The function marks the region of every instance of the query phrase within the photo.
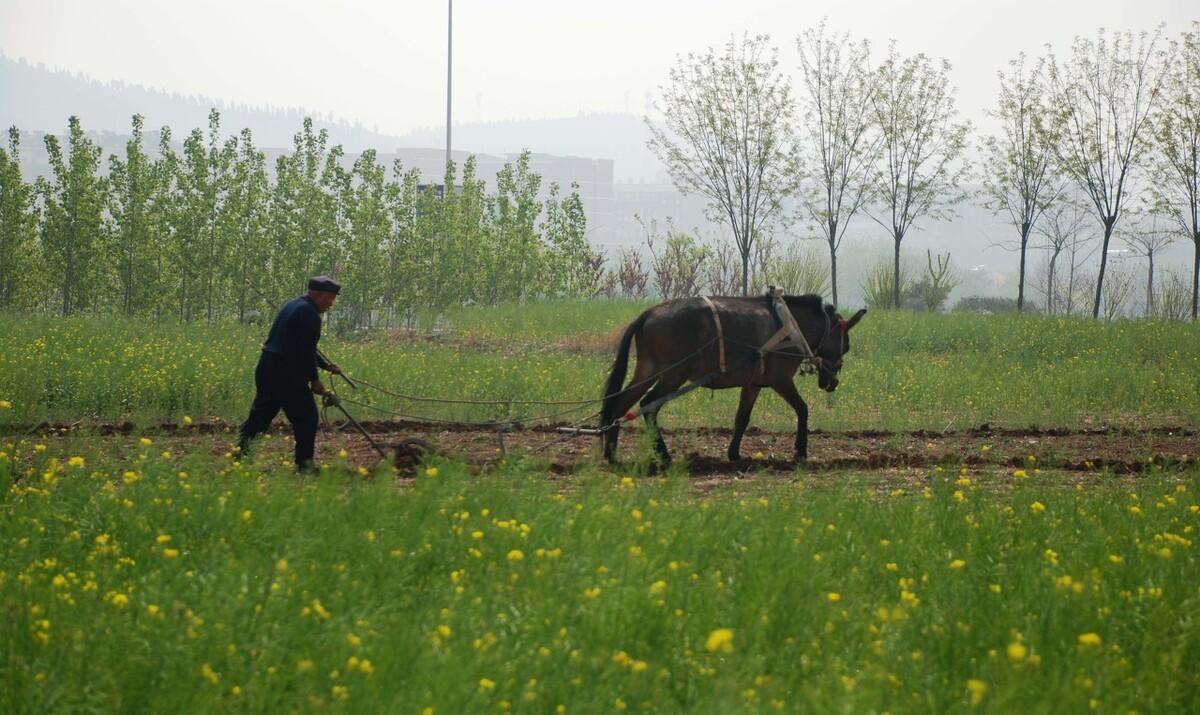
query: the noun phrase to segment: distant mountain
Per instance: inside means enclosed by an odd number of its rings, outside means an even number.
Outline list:
[[[183,95],[121,82],[102,82],[84,75],[60,71],[0,55],[0,127],[16,126],[25,132],[64,133],[69,115],[77,115],[88,132],[128,134],[133,113],[143,114],[147,131],[169,125],[180,140],[192,129],[206,127],[209,110],[216,107],[222,114],[222,129],[231,134],[250,127],[260,147],[289,148],[305,117],[311,116],[317,129],[327,129],[333,141],[352,154],[371,148],[387,153],[400,148],[440,148],[445,146],[445,127],[417,131],[401,136],[385,134],[352,121],[298,108],[237,105],[207,96]],[[614,160],[614,179],[620,181],[661,179],[662,167],[645,146],[649,134],[641,119],[633,115],[587,114],[568,118],[455,125],[453,132],[454,150],[478,154],[512,155],[527,148],[536,153]]]
[[[101,82],[84,75],[52,70],[43,65],[0,56],[0,126],[16,126],[24,131],[65,132],[68,116],[78,115],[87,131],[129,133],[132,114],[139,113],[144,116],[147,130],[169,125],[177,136],[185,136],[192,128],[207,127],[209,110],[214,107],[222,113],[222,128],[234,134],[244,127],[252,129],[257,145],[267,147],[290,147],[306,116],[313,116],[315,127],[329,130],[330,135],[348,151],[361,151],[367,148],[385,150],[398,146],[398,139],[369,129],[360,124],[299,108],[260,107],[233,104],[210,97],[178,94],[121,82]]]

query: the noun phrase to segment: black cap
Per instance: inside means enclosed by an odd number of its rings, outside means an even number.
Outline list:
[[[308,290],[312,290],[328,292],[332,293],[336,295],[340,292],[340,285],[336,280],[324,275],[311,278],[308,282],[307,286]]]

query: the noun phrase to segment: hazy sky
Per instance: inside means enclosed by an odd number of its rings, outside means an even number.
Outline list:
[[[870,39],[880,53],[894,37],[903,53],[923,52],[952,62],[962,114],[978,122],[996,94],[995,73],[1021,51],[1036,56],[1048,42],[1061,52],[1076,35],[1094,35],[1099,27],[1140,30],[1166,22],[1168,35],[1176,36],[1200,16],[1196,0],[934,0],[922,2],[895,0],[820,1],[716,0],[455,0],[454,5],[455,122],[567,116],[594,111],[644,113],[647,95],[663,82],[676,55],[723,44],[733,32],[768,33],[779,47],[784,67],[795,74],[794,36],[826,15],[832,28]],[[0,0],[0,51],[7,55],[93,76],[244,103],[302,107],[336,114],[394,134],[445,123],[446,1],[429,0]]]

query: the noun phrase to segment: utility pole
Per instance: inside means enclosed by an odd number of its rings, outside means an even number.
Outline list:
[[[448,28],[447,51],[447,109],[446,132],[446,166],[449,166],[451,159],[451,128],[452,117],[451,113],[452,103],[452,31],[453,9],[453,0],[448,0]]]

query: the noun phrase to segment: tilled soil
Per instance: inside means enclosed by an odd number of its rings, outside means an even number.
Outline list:
[[[761,473],[783,475],[832,471],[883,474],[952,466],[979,469],[1043,468],[1067,472],[1135,475],[1157,468],[1172,468],[1194,463],[1200,450],[1200,430],[1189,427],[1159,427],[1136,430],[1112,428],[1083,430],[994,428],[985,424],[968,430],[947,432],[815,431],[810,434],[808,459],[800,463],[793,458],[794,434],[749,429],[742,442],[742,459],[733,463],[725,457],[731,433],[727,428],[668,429],[663,433],[675,461],[686,463],[689,474],[698,479],[730,478]],[[523,454],[545,462],[549,473],[570,474],[582,465],[600,461],[599,437],[565,434],[548,425],[505,432],[464,424],[433,424],[397,421],[363,422],[372,439],[401,470],[411,472],[423,446],[483,470],[507,454]],[[41,425],[3,430],[11,438],[17,434],[59,438],[75,434],[94,434],[136,448],[135,436],[151,436],[162,448],[180,451],[204,447],[219,455],[229,451],[236,442],[235,427],[217,420],[184,427],[169,423],[136,430],[132,424],[74,425]],[[373,467],[382,457],[349,423],[327,427],[318,434],[317,462],[330,462],[343,457],[358,466]],[[648,450],[642,429],[633,426],[622,429],[620,457],[630,463],[647,460]],[[290,452],[290,429],[278,421],[261,448],[264,453],[285,458]]]

